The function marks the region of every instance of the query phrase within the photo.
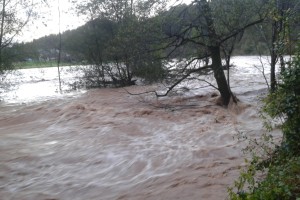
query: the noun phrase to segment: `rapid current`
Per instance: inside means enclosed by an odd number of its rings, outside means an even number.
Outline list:
[[[21,70],[6,78],[15,86],[8,90],[2,90],[0,108],[0,200],[149,200],[172,200],[227,199],[227,187],[231,186],[238,175],[241,167],[245,165],[242,150],[248,143],[238,139],[241,133],[250,137],[258,137],[263,131],[261,119],[258,117],[259,97],[267,91],[266,83],[261,71],[261,64],[256,56],[234,57],[232,61],[235,66],[231,70],[231,88],[240,100],[238,104],[230,104],[228,109],[218,106],[215,88],[200,86],[192,82],[182,83],[181,88],[187,84],[195,89],[174,93],[167,97],[157,99],[152,94],[143,92],[160,89],[158,85],[146,86],[136,86],[113,89],[95,89],[83,92],[75,92],[62,94],[58,93],[57,73],[56,68]],[[63,80],[72,78],[72,74],[62,73]],[[129,95],[128,91],[132,93],[145,93],[141,95]]]

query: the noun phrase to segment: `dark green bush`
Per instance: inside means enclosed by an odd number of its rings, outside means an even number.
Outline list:
[[[281,119],[280,127],[282,130],[283,138],[280,144],[274,147],[272,153],[268,152],[266,153],[267,157],[263,157],[258,154],[259,150],[254,148],[250,148],[253,156],[251,161],[246,169],[241,173],[239,178],[235,182],[234,187],[228,189],[230,199],[237,200],[300,200],[300,44],[298,44],[297,53],[290,63],[287,63],[287,67],[282,73],[276,90],[268,95],[264,102],[263,113],[266,114],[273,119]],[[256,143],[257,147],[266,150],[266,147],[272,143],[272,140],[262,140],[262,143]],[[267,127],[271,127],[269,124]]]
[[[277,90],[273,93],[269,94],[265,101],[264,112],[268,114],[273,118],[277,118],[279,117],[283,119],[282,130],[284,138],[282,145],[282,150],[289,154],[295,155],[295,154],[299,155],[300,151],[300,53],[298,48],[298,54],[294,58],[291,63],[289,63],[285,71],[281,73],[281,78]]]
[[[268,173],[266,177],[263,181],[259,183],[257,187],[254,189],[253,194],[249,194],[250,199],[259,199],[263,200],[267,199],[271,199],[278,200],[276,199],[287,200],[294,200],[300,197],[300,157],[290,157],[292,158],[282,159],[277,161],[271,165],[270,165],[268,169]]]

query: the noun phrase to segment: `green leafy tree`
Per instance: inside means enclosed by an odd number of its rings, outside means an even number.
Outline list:
[[[92,46],[93,51],[98,56],[92,56],[92,52],[90,52],[93,63],[96,63],[96,67],[101,66],[102,75],[103,83],[107,75],[112,79],[113,84],[122,86],[134,84],[133,78],[136,76],[143,76],[142,78],[154,80],[160,76],[155,73],[150,79],[150,73],[146,73],[146,71],[150,72],[152,67],[154,71],[162,72],[162,66],[159,60],[155,57],[159,54],[156,52],[149,52],[150,46],[155,43],[149,43],[153,37],[145,31],[147,29],[144,23],[149,24],[149,20],[151,13],[161,8],[162,4],[158,4],[159,1],[152,0],[144,1],[123,0],[119,1],[115,0],[112,1],[91,1],[82,3],[78,5],[78,11],[81,13],[86,14],[95,21],[95,19],[101,19],[114,24],[109,39],[102,34],[100,29],[95,30],[95,35],[90,37],[91,40],[95,40]],[[102,27],[105,31],[108,27]]]
[[[0,3],[0,75],[6,71],[4,70],[12,69],[13,52],[9,49],[15,40],[18,35],[20,35],[23,29],[29,22],[31,18],[35,16],[34,10],[34,6],[41,2],[37,1],[25,1],[5,0],[1,0]]]

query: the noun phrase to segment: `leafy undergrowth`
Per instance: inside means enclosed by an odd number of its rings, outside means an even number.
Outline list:
[[[269,171],[265,179],[260,183],[259,183],[257,188],[252,192],[254,193],[249,195],[250,199],[294,199],[300,199],[300,157],[293,157],[289,158],[283,158],[270,165],[268,169]]]
[[[229,195],[230,199],[235,200],[300,200],[300,157],[283,158],[283,157],[269,164],[265,169],[269,169],[266,175],[262,181],[258,181],[254,177],[260,172],[264,171],[263,169],[259,170],[257,169],[258,163],[252,162],[246,171],[242,172],[239,178],[235,183],[235,187],[239,190],[234,192],[233,188],[229,188]],[[243,190],[247,184],[247,191]]]
[[[300,200],[300,43],[298,43],[295,56],[291,62],[287,63],[286,69],[282,71],[276,90],[270,93],[264,100],[264,106],[262,110],[262,115],[264,120],[271,118],[271,122],[265,124],[267,129],[272,129],[272,120],[281,119],[280,127],[283,134],[282,142],[277,146],[271,137],[266,137],[262,139],[260,143],[255,142],[256,147],[251,149],[252,159],[247,168],[241,173],[239,178],[235,182],[233,187],[228,189],[230,199],[237,200]],[[259,149],[264,149],[261,157]]]

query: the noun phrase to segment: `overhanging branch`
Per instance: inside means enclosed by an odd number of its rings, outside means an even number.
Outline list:
[[[245,26],[234,31],[233,32],[233,33],[224,38],[220,40],[220,44],[224,42],[233,37],[234,37],[245,30],[246,29],[252,26],[260,23],[264,21],[264,18],[262,18],[246,25]]]
[[[193,73],[199,72],[203,70],[211,68],[209,67],[211,66],[207,66],[203,67],[195,69],[189,70],[187,74],[186,74],[175,82],[174,84],[169,87],[167,91],[163,94],[157,94],[156,92],[156,96],[159,97],[163,97],[168,95],[170,91],[171,91],[179,84]]]

